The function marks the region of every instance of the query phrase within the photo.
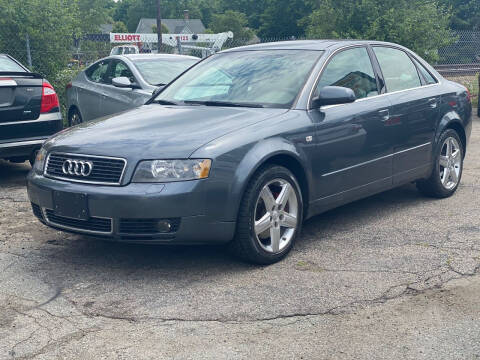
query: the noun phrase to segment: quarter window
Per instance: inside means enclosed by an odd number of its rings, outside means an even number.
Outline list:
[[[88,69],[87,68],[86,74],[87,78],[92,81],[98,83],[104,83],[105,74],[106,74],[108,67],[108,61],[101,61],[93,65]]]
[[[382,71],[388,93],[417,87],[421,86],[421,83],[419,75],[415,66],[408,55],[403,51],[398,49],[386,47],[373,47],[374,51]]]
[[[437,81],[435,79],[426,68],[415,59],[414,60],[414,61],[417,66],[417,67],[428,85],[437,83]]]
[[[350,88],[354,91],[357,99],[378,95],[379,93],[377,83],[372,65],[366,47],[359,47],[343,51],[333,57],[326,67],[317,86],[317,95],[321,88],[327,86],[338,86]]]

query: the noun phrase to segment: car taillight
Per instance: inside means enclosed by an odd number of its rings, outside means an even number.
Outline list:
[[[467,94],[467,98],[468,102],[471,102],[471,94],[469,90],[467,88],[466,90]]]
[[[72,82],[69,82],[66,86],[66,90],[70,89],[72,86]]]
[[[59,108],[59,101],[56,93],[53,87],[48,81],[43,81],[42,91],[41,106],[40,113],[47,113],[51,111],[51,110],[55,108]]]

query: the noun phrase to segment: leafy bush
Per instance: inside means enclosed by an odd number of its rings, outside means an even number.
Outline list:
[[[67,120],[66,97],[66,86],[72,79],[76,77],[79,72],[84,69],[80,67],[75,67],[71,68],[64,69],[58,72],[54,78],[49,80],[55,89],[59,98],[61,113],[62,111],[62,116],[64,120],[64,125],[67,125]]]

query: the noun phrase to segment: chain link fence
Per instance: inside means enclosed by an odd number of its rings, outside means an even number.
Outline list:
[[[64,90],[67,83],[80,71],[97,60],[109,55],[114,47],[122,44],[110,43],[110,34],[91,34],[80,37],[69,37],[43,44],[39,44],[27,36],[23,39],[12,41],[3,41],[0,37],[0,53],[7,53],[34,71],[44,74],[57,90],[62,104],[64,104]],[[432,65],[445,77],[461,83],[469,89],[475,106],[478,104],[480,64],[480,31],[465,31],[454,33],[454,42],[448,46],[439,49],[435,57],[439,60]],[[217,51],[256,43],[273,42],[289,40],[300,40],[296,37],[276,38],[259,38],[255,37],[251,39],[229,39],[223,44],[222,49],[214,49],[207,44],[197,43],[179,43],[175,46],[163,44],[158,50],[157,44],[137,44],[139,52],[181,54],[205,57]]]

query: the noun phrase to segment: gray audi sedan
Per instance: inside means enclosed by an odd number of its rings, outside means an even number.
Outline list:
[[[28,178],[28,192],[34,213],[42,223],[61,230],[132,242],[177,244],[226,243],[235,254],[251,263],[268,264],[282,259],[291,249],[300,232],[303,220],[346,203],[414,181],[422,193],[439,198],[448,197],[455,192],[461,179],[463,162],[471,129],[472,108],[469,94],[465,87],[445,79],[415,53],[399,45],[370,41],[293,41],[253,45],[221,52],[202,61],[183,74],[144,106],[118,115],[65,130],[45,143]]]
[[[165,54],[134,54],[132,55],[116,55],[99,60],[77,75],[67,86],[66,92],[69,126],[77,125],[82,122],[113,114],[143,105],[152,95],[154,91],[166,85],[176,77],[201,59],[192,56]]]

